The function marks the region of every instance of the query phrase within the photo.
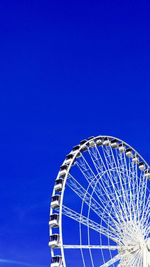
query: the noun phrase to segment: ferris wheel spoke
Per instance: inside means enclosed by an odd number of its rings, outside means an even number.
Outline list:
[[[98,187],[98,182],[99,182],[97,177],[95,173],[94,173],[92,169],[83,155],[82,153],[81,156],[78,160],[77,159],[76,165],[79,169],[86,180],[92,189],[95,187],[95,182],[97,185]],[[100,187],[96,194],[98,198],[103,195],[102,192],[101,190],[100,192]]]
[[[89,203],[90,203],[90,207],[94,209],[95,212],[97,212],[101,210],[103,213],[104,209],[103,206],[99,204],[97,200],[92,196],[88,192],[88,191],[90,184],[89,185],[87,189],[84,188],[73,176],[74,175],[69,174],[67,180],[67,184],[83,201],[84,199],[84,201],[89,207]]]
[[[126,170],[126,166],[127,166],[126,162],[124,161],[125,163],[118,164],[119,158],[118,160],[118,156],[115,156],[112,150],[112,148],[110,148],[112,155],[113,156],[111,156],[114,162],[114,171],[113,175],[118,178],[116,180],[116,184],[114,180],[114,185],[115,185],[119,194],[120,201],[122,204],[123,210],[124,212],[124,208],[127,211],[129,211],[128,194],[127,181],[123,181],[123,177],[127,175],[128,174]],[[124,213],[124,214],[127,219],[127,212]],[[124,160],[124,157],[123,158]]]
[[[101,187],[99,191],[99,187],[95,186],[96,185],[97,185],[99,181],[98,179],[87,162],[83,155],[82,156],[82,160],[80,157],[76,165],[77,165],[92,189],[94,190],[94,192],[102,205],[106,208],[107,205],[108,209],[108,214],[110,209],[111,210],[113,206],[114,214],[114,216],[111,216],[114,223],[115,228],[117,228],[119,227],[120,217],[120,213],[119,209],[118,212],[116,206],[114,203],[109,195],[110,195],[110,192],[107,192],[106,187],[103,183],[101,183]],[[103,189],[103,195],[107,196],[104,198],[106,199],[101,198],[102,191]],[[108,207],[108,203],[110,203],[110,207]],[[122,219],[123,221],[123,218]]]
[[[96,145],[93,147],[88,149],[89,154],[91,157],[92,161],[94,165],[100,180],[100,182],[103,182],[103,186],[108,189],[108,193],[111,194],[113,193],[114,195],[114,191],[112,187],[112,176],[111,171],[115,169],[114,166],[113,162],[112,161],[109,167],[110,167],[109,169],[106,165],[106,164],[102,158]]]
[[[129,206],[129,199],[130,201],[129,197],[130,187],[128,189],[128,185],[127,187],[129,180],[130,174],[130,170],[128,169],[127,164],[126,157],[124,152],[121,152],[117,153],[116,151],[116,162],[118,171],[120,174],[120,178],[121,178],[120,180],[122,183],[124,190],[122,193],[126,192],[125,193],[125,199],[124,199],[126,203],[128,203]]]
[[[130,220],[134,219],[134,220],[138,219],[135,217],[137,217],[136,202],[136,196],[137,196],[135,191],[135,187],[137,187],[135,179],[135,174],[133,170],[132,171],[133,165],[132,161],[130,164],[129,162],[129,176],[127,177],[128,181],[129,192],[128,197],[129,206]]]
[[[105,195],[106,193],[104,189],[106,187],[105,183],[103,186],[100,182],[99,175],[97,178],[97,174],[95,174],[88,163],[83,155],[82,153],[82,159],[81,157],[77,163],[77,165],[84,176],[85,178],[88,182],[92,188],[95,187],[95,182],[97,185],[95,189],[96,192],[95,193],[97,192],[97,195],[100,201],[103,200],[103,201],[107,201],[106,195]],[[105,176],[106,174],[106,170],[104,170],[101,172],[101,176]],[[103,179],[106,180],[108,179]]]
[[[118,152],[118,151],[117,149],[115,155],[117,167],[120,173],[124,174],[124,176],[122,176],[123,181],[125,182],[123,183],[127,182],[126,179],[126,177],[130,176],[129,175],[127,165],[126,156],[125,158],[125,153],[123,152]]]
[[[146,201],[146,197],[148,188],[148,179],[145,179],[144,174],[141,174],[140,178],[139,191],[139,205],[140,215],[142,215],[142,219],[145,212],[146,214],[147,210],[147,205],[149,205],[150,194],[147,199]]]
[[[148,222],[144,229],[145,229],[145,239],[147,240],[150,235],[150,227],[149,222]]]
[[[146,230],[147,228],[147,230],[149,234],[150,225],[149,227],[150,215],[150,202],[149,204],[146,211],[143,211],[143,213],[141,219],[140,218],[141,223]]]
[[[112,232],[110,231],[112,230],[108,229],[101,225],[86,217],[65,206],[63,205],[62,209],[63,215],[64,215],[86,226],[91,229],[92,229],[108,238],[109,238],[116,242],[119,242],[119,237]]]
[[[100,267],[108,267],[117,262],[120,260],[121,256],[122,255],[118,254],[111,259],[105,263],[99,266]]]
[[[130,167],[131,172],[130,170],[129,184],[131,188],[132,196],[131,205],[133,209],[134,215],[134,219],[137,220],[139,219],[138,216],[139,213],[137,204],[138,202],[139,195],[138,178],[137,168],[137,164],[134,164],[131,160],[129,165]]]
[[[95,249],[110,250],[118,250],[122,248],[121,246],[116,246],[100,245],[64,245],[62,246],[66,249]]]
[[[91,168],[90,166],[83,155],[82,153],[81,156],[78,160],[77,159],[76,165],[79,169],[86,180],[92,189],[95,187],[95,183],[97,183],[98,188],[99,186],[98,185],[98,178]],[[97,192],[95,192],[98,198],[100,199],[100,196],[103,196],[103,193],[101,189],[99,187],[98,190],[96,188]]]
[[[142,207],[142,199],[141,201],[140,199],[141,212],[140,210],[141,220],[144,221],[148,218],[147,217],[150,213],[150,195],[149,195],[146,202],[145,203],[144,202]]]
[[[71,174],[69,174],[67,180],[67,184],[80,198],[84,202],[88,205],[90,209],[92,209],[94,213],[98,215],[98,217],[104,221],[106,225],[107,225],[111,228],[113,232],[116,231],[114,227],[117,223],[115,219],[112,216],[110,212],[110,209],[107,208],[106,205],[103,204],[103,206],[98,203],[92,195],[93,194],[89,194],[80,184]],[[111,220],[111,223],[110,220],[108,225],[108,222],[108,218],[112,219]],[[104,205],[105,207],[105,208],[103,207]],[[113,226],[112,224],[113,221]]]
[[[137,168],[136,164],[135,164],[131,161],[129,161],[128,168],[128,175],[126,175],[126,182],[127,180],[126,187],[126,195],[128,206],[128,212],[130,220],[132,220],[133,214],[134,216],[135,219],[136,211],[136,198],[135,200],[136,195],[135,188],[137,188],[136,179],[136,166]]]
[[[95,189],[98,194],[97,194],[99,199],[107,200],[107,198],[106,198],[104,189],[106,186],[107,185],[102,186],[100,182],[99,176],[96,176],[98,175],[94,173],[91,167],[88,163],[84,156],[83,157],[83,153],[79,159],[76,164],[77,164],[78,167],[84,176],[86,180],[87,180],[89,184],[92,188],[95,187],[95,182],[97,185],[97,187]],[[101,172],[101,176],[104,175],[102,176],[106,175],[106,170],[104,170]],[[107,180],[106,178],[105,180]]]
[[[145,205],[144,207],[143,205],[143,210],[140,211],[140,215],[141,215],[139,218],[140,221],[147,233],[150,233],[149,232],[149,231],[147,232],[146,228],[147,229],[148,229],[150,218],[150,194],[147,199],[147,201]]]
[[[135,262],[135,267],[137,267],[138,265],[138,267],[142,266],[143,256],[141,252],[140,250],[137,256],[137,258]]]
[[[78,160],[77,158],[76,164],[83,175],[88,182],[89,183],[90,183],[92,187],[93,185],[97,179],[96,175],[95,174],[92,169],[83,155],[82,153],[81,156]]]
[[[105,162],[105,167],[108,171],[110,179],[111,179],[111,183],[112,183],[112,179],[113,179],[111,171],[112,169],[116,169],[116,161],[111,147],[109,146],[103,146],[102,149],[105,160],[106,164]],[[118,180],[117,178],[119,177],[115,177],[114,181],[113,181],[117,186],[118,184]]]
[[[137,216],[137,220],[140,221],[140,219],[142,216],[142,214],[145,209],[146,203],[143,205],[143,201],[141,197],[140,198],[141,192],[141,183],[142,185],[141,180],[143,179],[142,177],[143,175],[141,171],[139,178],[138,176],[137,178],[136,187],[136,202]]]
[[[119,209],[119,219],[121,214],[122,214],[122,220],[123,220],[126,214],[124,207],[122,203],[123,202],[121,198],[120,200],[120,196],[123,195],[124,197],[125,193],[124,190],[122,186],[120,186],[120,180],[121,180],[119,171],[118,170],[115,158],[111,148],[110,147],[104,148],[103,149],[104,151],[103,152],[105,157],[105,164],[101,156],[97,147],[97,146],[90,148],[88,151],[90,155],[94,165],[100,178],[101,182],[101,187],[103,184],[103,188],[105,188],[105,190],[103,189],[105,193],[105,195],[109,196],[112,198],[114,195],[117,200],[118,203],[117,206],[115,204],[115,214],[117,215],[116,209]],[[103,170],[104,174],[102,172]],[[109,184],[106,184],[108,183],[109,181]],[[106,149],[106,152],[104,152],[105,151]],[[100,170],[101,172],[98,171]],[[104,171],[105,169],[105,173]],[[107,178],[106,176],[107,174]]]
[[[100,154],[97,146],[95,145],[94,147],[90,148],[88,148],[88,152],[95,167],[97,172],[98,172],[100,177],[101,177],[104,172],[106,172],[105,164]]]
[[[101,181],[103,181],[105,187],[109,188],[109,186],[111,190],[111,188],[109,182],[110,174],[110,170],[108,170],[105,163],[100,154],[97,146],[95,145],[94,147],[90,148],[88,148],[88,152],[94,165],[98,175]],[[111,166],[111,170],[113,167],[114,166]],[[109,193],[111,193],[110,191]]]
[[[122,198],[120,200],[120,194],[122,197],[125,193],[125,192],[121,186],[120,181],[120,173],[118,170],[116,160],[112,151],[112,149],[110,146],[106,147],[108,146],[104,147],[103,148],[104,157],[106,162],[106,167],[109,171],[109,175],[112,188],[116,201],[116,205],[118,208],[120,212],[120,215],[122,219],[123,222],[125,217],[126,218],[128,218],[127,212],[128,204],[127,206],[123,205],[128,202],[123,201]],[[113,167],[113,173],[111,170]],[[120,193],[121,190],[121,195]]]
[[[95,188],[95,184],[96,182],[97,186],[95,190],[95,193],[99,199],[100,200],[104,198],[105,194],[103,190],[104,189],[100,187],[99,178],[93,171],[91,167],[83,155],[82,153],[81,156],[77,161],[76,164],[79,169],[86,180],[92,189]]]
[[[107,183],[106,185],[104,181],[106,181],[108,180],[106,174],[107,174],[107,170],[105,169],[99,178],[100,179],[96,178],[96,180],[92,179],[92,182],[90,184],[93,189],[94,186],[95,190],[95,193],[97,196],[99,200],[103,205],[104,207],[108,206],[108,203],[110,203],[109,211],[113,206],[114,213],[116,217],[115,226],[116,224],[116,223],[120,222],[120,216],[121,210],[119,209],[118,211],[118,206],[117,208],[112,199],[112,195],[116,195],[115,194],[114,188],[113,191],[110,191],[111,189],[110,185],[109,188]],[[85,159],[84,158],[84,156],[81,157],[85,160],[84,161],[85,165],[87,164]],[[90,171],[89,165],[87,165],[87,169],[88,171],[88,167]],[[87,175],[85,175],[85,178],[89,181],[87,178]],[[99,175],[98,171],[99,171],[97,168],[97,172]],[[84,166],[84,170],[86,169]],[[95,184],[96,182],[96,186],[95,188]],[[78,167],[81,168],[81,167],[82,166]],[[92,175],[89,176],[92,177]],[[115,218],[114,216],[113,220]],[[122,219],[123,221],[123,218]]]
[[[133,254],[129,254],[125,259],[125,262],[128,267],[132,267],[130,266],[137,267],[141,267],[141,265],[139,265],[141,260],[141,257],[140,250],[135,251]]]
[[[130,186],[128,183],[128,173],[126,169],[126,162],[125,162],[123,153],[118,153],[120,154],[116,155],[116,163],[118,172],[119,182],[121,188],[121,192],[120,194],[121,198],[120,201],[122,201],[122,204],[124,208],[125,212],[125,217],[128,221],[129,214],[131,218],[131,213],[130,196],[131,193]]]

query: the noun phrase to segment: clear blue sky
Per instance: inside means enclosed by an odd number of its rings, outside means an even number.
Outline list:
[[[0,259],[10,260],[29,263],[35,266],[49,266],[50,258],[48,244],[48,231],[49,203],[53,185],[59,166],[70,149],[82,139],[92,135],[106,134],[115,136],[125,140],[134,147],[149,161],[150,157],[149,145],[150,97],[150,2],[129,0],[123,1],[77,1],[47,1],[43,0],[29,1],[6,1],[0,1],[0,125],[0,175],[1,179],[0,194]],[[17,267],[23,267],[23,264],[5,263],[0,261],[0,266]]]

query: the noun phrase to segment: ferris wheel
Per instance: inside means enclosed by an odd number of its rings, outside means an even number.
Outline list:
[[[122,140],[109,136],[99,136],[97,137],[91,137],[86,140],[81,141],[79,145],[75,146],[67,156],[61,166],[55,181],[50,207],[50,218],[49,222],[50,236],[49,244],[51,252],[51,267],[117,267],[150,267],[150,196],[149,192],[150,174],[150,170],[149,166],[143,158],[130,146]]]

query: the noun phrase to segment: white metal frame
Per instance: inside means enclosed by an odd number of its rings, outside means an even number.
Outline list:
[[[63,165],[67,164],[67,168],[63,173],[64,179],[61,192],[55,192],[55,186],[51,196],[60,195],[60,205],[57,210],[59,217],[59,225],[57,230],[50,226],[50,235],[57,233],[59,236],[59,251],[61,259],[59,267],[69,267],[65,260],[64,249],[80,249],[84,267],[86,267],[82,250],[88,249],[90,254],[91,264],[92,267],[104,267],[115,266],[117,262],[119,267],[150,267],[150,254],[149,250],[150,236],[149,237],[150,227],[149,215],[150,209],[150,196],[148,186],[149,170],[149,166],[145,160],[141,157],[139,153],[126,143],[119,139],[109,136],[93,137],[75,148],[69,153],[74,156],[68,160],[65,159]],[[80,233],[80,245],[68,244],[63,244],[62,216],[67,216],[79,223]],[[82,212],[78,213],[70,208],[65,206],[63,202],[66,185],[82,200],[81,211]],[[100,239],[102,244],[103,235],[117,244],[115,245],[95,245],[90,243],[90,229],[92,229],[100,234]],[[107,250],[110,255],[110,259],[106,262],[102,251],[103,264],[99,266],[95,266],[93,259],[91,249]],[[75,163],[89,185],[86,190],[70,172],[72,167]],[[88,245],[82,244],[82,225],[86,225],[88,230]],[[92,168],[84,156],[82,151],[83,147],[87,151],[96,172],[96,175]],[[101,225],[93,221],[89,218],[92,210],[101,220]],[[87,217],[82,214],[84,204],[88,204],[88,215]],[[51,247],[51,257],[55,257],[55,247]],[[52,206],[50,209],[50,215],[56,213]],[[118,254],[113,257],[111,251],[117,250]],[[142,161],[144,164],[145,168],[137,167]],[[63,174],[61,169],[56,179],[57,179]],[[99,148],[99,144],[103,152],[103,160]],[[93,191],[89,193],[89,188]],[[106,226],[102,225],[102,221]],[[95,193],[96,199],[93,196]],[[58,246],[57,251],[58,254]]]

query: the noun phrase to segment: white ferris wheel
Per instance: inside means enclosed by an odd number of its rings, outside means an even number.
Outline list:
[[[100,136],[96,137],[91,137],[86,140],[81,141],[79,145],[75,146],[66,157],[58,173],[53,190],[50,208],[50,218],[49,222],[50,234],[50,239],[49,244],[51,252],[51,267],[117,267],[150,267],[150,196],[149,192],[150,174],[150,170],[149,166],[143,158],[133,148],[123,141],[110,136]]]

